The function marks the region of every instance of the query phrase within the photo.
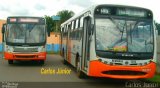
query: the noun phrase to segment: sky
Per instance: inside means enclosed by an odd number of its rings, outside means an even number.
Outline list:
[[[58,11],[65,10],[71,10],[77,14],[82,11],[91,6],[97,4],[112,4],[125,5],[129,5],[141,7],[147,8],[152,10],[154,15],[154,20],[155,18],[156,22],[160,23],[160,7],[159,0],[0,0],[0,19],[5,19],[9,16],[42,16],[47,15],[49,16],[56,15]]]

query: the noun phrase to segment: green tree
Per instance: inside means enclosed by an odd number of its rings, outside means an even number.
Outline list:
[[[156,22],[155,23],[156,27],[158,31],[158,35],[160,35],[160,24]]]
[[[46,22],[47,26],[47,31],[51,30],[50,31],[52,32],[56,30],[54,29],[55,23],[50,16],[45,15]]]
[[[74,14],[74,12],[73,11],[65,10],[61,10],[63,11],[59,11],[56,16],[60,16],[61,19],[58,21],[53,20],[52,17],[46,15],[44,16],[46,20],[47,27],[47,31],[51,30],[49,31],[51,32],[59,32],[60,31],[60,27],[61,23],[65,22],[67,20],[73,16]],[[56,24],[57,26],[58,29],[56,29]]]
[[[61,10],[63,11],[60,11],[57,13],[58,14],[56,15],[61,17],[60,23],[63,23],[64,22],[73,16],[74,16],[74,12],[73,11],[65,10]]]
[[[59,15],[61,19],[59,19],[61,20],[57,22],[58,28],[58,32],[60,28],[60,24],[61,24],[76,14],[72,11],[66,10],[61,10],[63,11],[59,11],[57,14],[58,17]]]

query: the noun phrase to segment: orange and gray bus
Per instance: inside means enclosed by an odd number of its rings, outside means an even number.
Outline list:
[[[47,36],[46,23],[45,19],[41,17],[32,17],[14,16],[12,17],[8,17],[7,19],[7,23],[4,25],[3,26],[2,30],[3,36],[4,58],[9,61],[8,62],[9,64],[13,64],[14,61],[19,60],[19,61],[32,60],[38,61],[40,64],[44,64],[44,63],[46,59],[46,40]]]
[[[65,22],[61,24],[61,35],[62,39],[61,43],[61,54],[64,59],[64,63],[69,63],[74,66],[77,70],[77,74],[81,79],[85,75],[96,77],[107,77],[121,79],[131,79],[146,78],[150,78],[154,76],[156,68],[156,60],[157,56],[156,51],[157,51],[156,38],[156,33],[153,18],[153,14],[151,10],[145,8],[132,6],[114,5],[110,5],[102,4],[100,5],[96,5],[89,8],[71,18]]]

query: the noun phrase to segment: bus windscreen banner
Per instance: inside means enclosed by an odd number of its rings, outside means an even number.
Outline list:
[[[45,19],[44,18],[40,18],[28,17],[10,17],[7,19],[7,23],[33,23],[44,24],[45,23]]]
[[[95,13],[97,15],[106,15],[121,16],[126,16],[135,17],[148,18],[152,18],[153,16],[152,17],[152,12],[146,9],[135,8],[129,7],[131,8],[119,7],[113,6],[115,7],[111,6],[113,7],[106,6],[108,7],[104,6],[100,6],[96,8]]]

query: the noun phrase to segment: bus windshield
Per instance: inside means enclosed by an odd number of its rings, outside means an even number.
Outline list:
[[[130,19],[108,18],[97,18],[95,19],[96,25],[96,50],[106,51],[119,52],[137,52],[135,53],[142,52],[146,53],[150,52],[153,52],[153,36],[152,21],[150,20],[144,20],[134,19]]]
[[[37,24],[9,24],[7,25],[7,29],[6,36],[7,42],[14,43],[41,43],[45,42],[45,36],[46,38],[45,33],[45,25]]]

